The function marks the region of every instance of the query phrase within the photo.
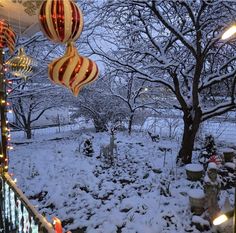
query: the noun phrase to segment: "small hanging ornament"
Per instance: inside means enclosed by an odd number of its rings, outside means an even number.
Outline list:
[[[14,57],[6,62],[6,64],[8,67],[11,74],[17,77],[27,78],[28,76],[32,74],[33,70],[34,62],[32,58],[27,56],[25,53],[23,48],[20,48],[17,56]]]
[[[62,85],[70,89],[75,96],[77,96],[81,88],[85,85],[92,82],[97,79],[98,73],[98,68],[95,62],[94,62],[88,58],[80,56],[77,50],[72,43],[67,44],[67,49],[65,55],[55,60],[49,64],[49,77],[53,82],[57,84]]]
[[[53,224],[55,231],[55,233],[63,233],[62,225],[60,219],[56,218],[58,217],[53,217]]]
[[[39,12],[39,20],[42,30],[47,37],[54,42],[65,43],[69,42],[74,41],[79,38],[82,31],[83,25],[83,18],[81,10],[77,6],[72,0],[47,0],[42,3]]]
[[[15,33],[13,30],[5,20],[1,19],[0,22],[0,48],[3,48],[8,47],[11,54],[13,54],[15,49],[16,34]]]

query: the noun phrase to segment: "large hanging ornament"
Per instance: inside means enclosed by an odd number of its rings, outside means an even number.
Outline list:
[[[8,66],[10,73],[17,77],[27,78],[28,76],[32,74],[33,70],[33,66],[35,65],[33,59],[31,58],[26,55],[23,48],[20,48],[17,56],[14,57],[6,62],[7,67]]]
[[[95,62],[94,62],[88,58],[80,56],[77,50],[72,43],[68,43],[66,52],[64,56],[55,60],[49,64],[49,77],[53,82],[57,84],[62,85],[70,89],[75,96],[77,96],[81,88],[85,85],[92,82],[97,79],[98,73],[98,68]]]
[[[14,52],[15,47],[16,35],[12,28],[9,25],[5,20],[0,20],[0,48],[3,48],[8,47],[11,54],[15,53]]]
[[[83,25],[83,18],[82,13],[75,3],[71,0],[47,0],[42,3],[40,8],[39,15],[39,21],[41,25],[42,30],[49,39],[55,42],[64,43],[75,41],[80,35],[82,31]]]

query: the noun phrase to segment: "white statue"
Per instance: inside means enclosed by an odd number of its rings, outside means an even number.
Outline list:
[[[213,220],[219,212],[220,210],[218,203],[218,198],[220,191],[220,179],[218,175],[218,169],[216,164],[212,162],[208,164],[207,173],[204,178],[204,192],[205,190],[207,204],[208,212],[210,219]]]
[[[111,165],[115,164],[114,163],[114,159],[115,157],[114,155],[116,155],[117,157],[118,152],[117,148],[117,144],[115,142],[116,139],[115,134],[115,130],[113,129],[111,130],[110,143],[106,145],[102,145],[100,149],[100,157],[102,156],[104,157],[106,162],[107,162]],[[114,153],[115,151],[115,154]]]

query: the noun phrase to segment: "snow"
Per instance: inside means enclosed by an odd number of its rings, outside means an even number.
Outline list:
[[[236,151],[234,149],[230,148],[225,148],[221,151],[224,153],[234,153]]]
[[[218,170],[217,164],[213,162],[210,162],[208,165],[207,170],[213,169]]]
[[[109,142],[109,133],[95,133],[88,128],[84,129],[78,126],[62,128],[60,133],[57,128],[36,130],[32,140],[25,140],[22,132],[13,132],[13,143],[15,148],[10,155],[10,173],[14,174],[13,178],[17,178],[17,183],[31,202],[41,213],[45,213],[49,222],[54,215],[65,223],[64,230],[71,230],[86,227],[86,233],[98,233],[102,232],[113,233],[119,230],[123,233],[185,232],[185,229],[190,229],[194,232],[198,233],[194,226],[190,226],[191,222],[191,215],[188,197],[189,189],[191,196],[200,197],[204,195],[202,190],[191,189],[194,182],[186,180],[184,167],[176,167],[175,161],[179,145],[177,141],[168,139],[162,139],[158,142],[152,142],[147,133],[134,132],[131,137],[125,132],[117,132],[117,138],[118,156],[115,160],[115,166],[107,167],[103,160],[98,158],[101,145]],[[83,138],[92,137],[94,153],[93,157],[87,157],[78,150]],[[164,164],[165,153],[159,148],[171,148],[166,154],[166,160]],[[195,170],[198,165],[194,165]]]
[[[201,217],[196,215],[195,214],[192,218],[192,222],[195,223],[197,223],[201,225],[202,226],[206,225],[209,226],[210,226],[209,222]]]
[[[230,169],[235,170],[235,166],[236,167],[235,163],[231,162],[226,162],[225,165],[225,167],[232,168]]]
[[[188,193],[189,197],[190,197],[198,199],[201,199],[205,197],[204,191],[201,189],[191,189],[191,191],[190,189]]]
[[[166,111],[166,114],[163,114],[161,110],[161,115],[155,118],[156,117],[148,117],[142,127],[142,128],[146,129],[150,129],[161,137],[165,137],[170,135],[175,137],[178,140],[182,139],[181,138],[183,129],[183,125],[180,113],[178,110],[173,110],[169,111]],[[226,141],[228,142],[235,143],[236,133],[236,122],[219,122],[214,120],[211,120],[201,123],[201,127],[199,131],[199,137],[200,135],[203,139],[205,136],[210,134],[213,135],[215,139],[222,141]]]
[[[195,172],[199,172],[203,171],[203,166],[199,164],[187,164],[185,167],[186,170]]]

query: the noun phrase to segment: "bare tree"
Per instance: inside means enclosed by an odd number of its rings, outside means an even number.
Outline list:
[[[73,100],[74,105],[77,109],[73,115],[74,118],[81,116],[85,117],[89,119],[92,119],[96,132],[108,131],[108,124],[111,122],[115,123],[115,122],[124,117],[124,111],[121,106],[121,101],[118,99],[113,97],[109,90],[107,85],[104,81],[104,78],[100,77],[95,83],[84,88],[76,99]]]
[[[15,90],[13,94],[9,96],[10,101],[11,101],[14,114],[16,122],[12,124],[13,126],[24,131],[27,139],[31,139],[32,135],[32,123],[37,121],[46,111],[52,108],[59,107],[63,105],[63,101],[62,103],[61,100],[62,95],[59,96],[57,92],[48,86],[34,85],[31,83],[26,84],[24,83],[19,86],[17,90]]]
[[[96,42],[98,39],[90,41],[93,51],[104,58],[106,63],[125,73],[133,73],[135,78],[146,81],[159,84],[163,86],[170,91],[171,95],[177,99],[177,103],[173,106],[183,112],[184,127],[181,148],[178,155],[177,160],[185,164],[191,162],[194,143],[197,132],[201,123],[211,118],[222,114],[236,107],[235,100],[236,72],[236,49],[235,44],[228,41],[227,43],[220,41],[220,36],[226,25],[229,22],[234,20],[236,12],[236,5],[235,1],[218,1],[204,0],[192,1],[188,0],[184,1],[160,0],[132,0],[128,1],[121,0],[107,1],[101,6],[100,17],[97,16],[97,27],[101,33],[97,33],[97,38],[103,39],[106,46],[102,46]],[[206,95],[211,93],[211,96],[219,96],[219,87],[221,87],[222,93],[226,98],[221,98],[219,102],[208,105],[203,101]],[[130,47],[130,43],[126,43],[127,34],[127,30],[137,38]],[[130,22],[130,14],[132,8],[132,22]]]
[[[132,73],[125,74],[122,72],[118,72],[114,71],[106,74],[106,84],[109,85],[109,90],[113,98],[118,98],[122,105],[123,111],[128,120],[128,133],[131,134],[135,116],[141,111],[145,111],[145,109],[154,109],[154,106],[158,103],[157,99],[153,99],[153,93],[152,91],[153,87],[148,81],[135,79]]]

